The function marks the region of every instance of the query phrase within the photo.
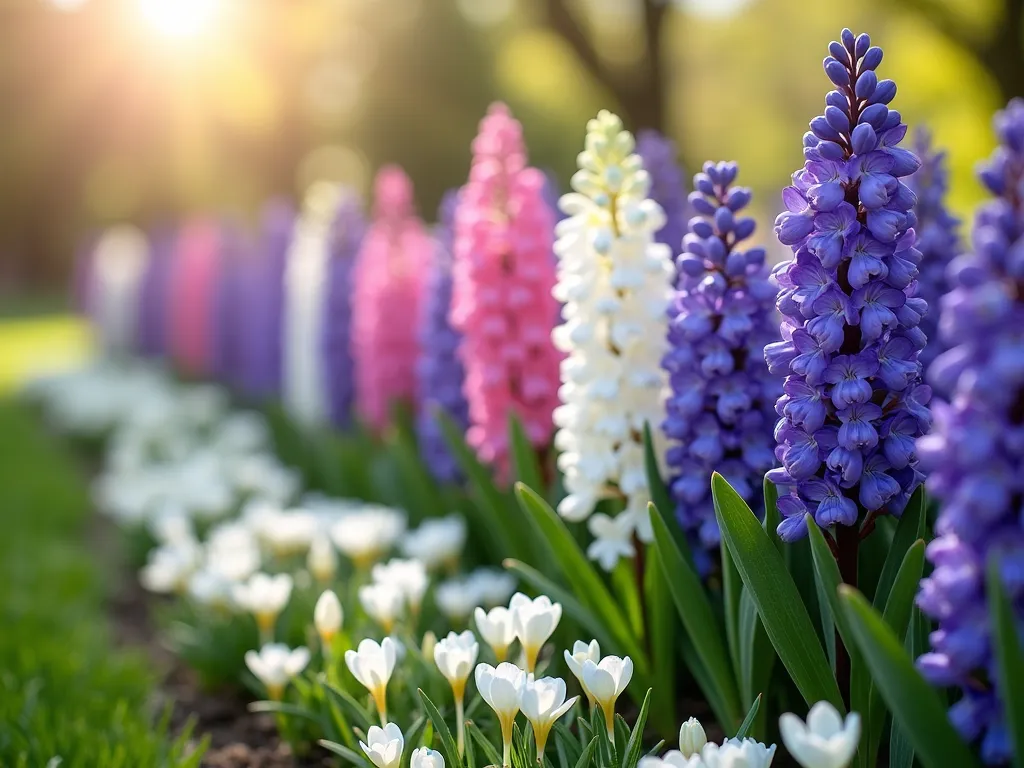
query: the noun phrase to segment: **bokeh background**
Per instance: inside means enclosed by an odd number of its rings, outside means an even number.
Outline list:
[[[524,125],[533,164],[550,171],[565,190],[588,120],[602,106],[619,111],[630,128],[655,127],[674,138],[689,173],[707,158],[740,161],[742,181],[754,187],[762,238],[768,240],[781,188],[801,162],[801,136],[829,88],[819,64],[843,25],[867,32],[886,50],[880,72],[900,85],[894,105],[910,125],[927,124],[951,158],[953,210],[966,216],[981,194],[972,176],[974,164],[992,148],[990,114],[1011,96],[1024,95],[1023,0],[529,0],[0,0],[0,314],[65,303],[76,248],[105,225],[128,220],[149,229],[201,210],[251,221],[262,203],[275,193],[297,199],[314,179],[341,180],[365,191],[376,167],[388,161],[401,163],[414,178],[420,211],[431,220],[443,191],[462,182],[468,172],[470,141],[489,102],[504,99]]]

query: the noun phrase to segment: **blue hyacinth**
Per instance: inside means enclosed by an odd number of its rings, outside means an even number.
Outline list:
[[[915,194],[902,180],[921,165],[915,153],[898,146],[907,131],[899,112],[886,107],[896,94],[896,85],[875,75],[883,53],[865,34],[857,36],[846,29],[840,42],[832,42],[823,69],[836,88],[827,95],[824,114],[813,119],[804,138],[805,163],[782,194],[787,210],[777,218],[775,230],[782,244],[792,247],[794,258],[779,265],[773,273],[780,288],[777,306],[783,316],[781,341],[768,346],[764,355],[771,371],[786,375],[784,393],[777,403],[776,455],[782,466],[768,474],[785,492],[779,500],[779,535],[789,542],[806,535],[804,515],[810,512],[819,526],[856,526],[868,516],[885,513],[899,514],[921,479],[913,442],[929,427],[929,389],[922,385],[919,355],[927,339],[919,326],[928,306],[915,292],[921,253],[915,246]]]
[[[676,146],[674,142],[654,130],[646,129],[638,133],[636,139],[636,151],[651,179],[650,197],[662,207],[665,215],[665,224],[655,235],[655,240],[668,246],[674,255],[686,231],[688,209],[682,169],[678,163]]]
[[[420,404],[417,425],[420,453],[431,472],[440,482],[456,482],[460,477],[458,466],[448,450],[436,416],[438,409],[447,414],[462,432],[469,427],[468,407],[463,393],[464,369],[457,352],[462,336],[449,323],[449,309],[452,293],[452,259],[453,223],[459,194],[453,190],[445,195],[440,207],[439,222],[434,234],[437,243],[428,276],[420,324],[420,356],[417,362],[417,379]]]
[[[323,372],[326,377],[325,387],[330,421],[334,426],[343,429],[351,425],[354,396],[354,364],[350,349],[351,317],[352,270],[367,227],[366,219],[360,199],[354,191],[346,190],[341,195],[328,235],[327,280],[323,321],[321,327],[321,348],[324,359]]]
[[[779,393],[779,381],[765,370],[763,359],[765,345],[778,337],[769,321],[777,291],[770,281],[763,247],[743,248],[743,243],[755,230],[755,219],[740,215],[751,200],[751,190],[733,185],[738,170],[735,163],[706,163],[703,172],[696,175],[689,203],[698,215],[690,220],[677,263],[677,288],[668,311],[670,351],[662,362],[670,376],[671,395],[666,402],[667,416],[661,427],[673,444],[666,456],[672,470],[671,491],[681,525],[708,549],[716,548],[720,538],[709,486],[712,472],[719,471],[746,500],[755,502],[764,472],[773,465],[772,406]]]
[[[921,160],[921,168],[906,181],[917,196],[916,215],[917,249],[922,252],[917,295],[929,303],[929,311],[922,320],[920,326],[929,340],[920,356],[921,362],[926,369],[943,348],[938,333],[938,300],[950,289],[947,273],[948,264],[959,254],[958,220],[950,214],[944,202],[949,185],[946,152],[933,149],[930,134],[922,129],[915,134],[915,149]]]
[[[974,252],[957,257],[949,267],[950,292],[941,300],[939,330],[945,350],[928,370],[928,377],[944,400],[934,404],[935,430],[917,443],[923,469],[929,470],[928,489],[941,501],[935,539],[926,550],[935,570],[922,583],[917,605],[939,624],[930,637],[932,650],[918,659],[921,671],[933,684],[961,686],[964,696],[950,708],[950,719],[966,740],[980,740],[983,759],[992,765],[1010,761],[1012,751],[998,684],[985,591],[986,567],[991,557],[1000,556],[1000,573],[1015,610],[1018,632],[1024,642],[1024,427],[1024,281],[1024,101],[1016,99],[995,120],[1001,144],[980,174],[983,183],[996,197],[977,212],[973,234]]]

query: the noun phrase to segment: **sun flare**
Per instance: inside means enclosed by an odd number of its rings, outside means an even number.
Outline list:
[[[175,40],[191,40],[203,35],[210,27],[217,14],[219,5],[218,0],[138,0],[140,14],[146,25],[160,36]]]

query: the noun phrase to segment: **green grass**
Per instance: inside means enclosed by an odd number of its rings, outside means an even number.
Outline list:
[[[141,654],[114,648],[104,613],[104,571],[88,545],[86,529],[89,514],[87,487],[70,457],[43,433],[30,413],[11,403],[0,400],[0,765],[10,768],[49,768],[79,766],[114,768],[147,768],[151,766],[198,766],[200,750],[191,750],[184,735],[175,740],[153,703],[154,674]]]

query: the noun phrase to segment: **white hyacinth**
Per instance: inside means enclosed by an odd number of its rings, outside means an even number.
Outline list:
[[[671,297],[672,262],[669,248],[654,241],[654,234],[666,221],[662,209],[649,196],[650,179],[634,149],[634,139],[617,117],[604,110],[589,123],[584,150],[579,156],[580,170],[572,177],[573,192],[563,196],[559,205],[570,216],[557,225],[558,282],[553,293],[563,304],[564,324],[554,330],[555,345],[566,355],[561,368],[560,405],[553,414],[558,430],[555,440],[568,494],[558,506],[559,514],[575,522],[589,518],[599,500],[612,496],[623,499],[630,528],[643,540],[650,540],[646,509],[649,499],[642,438],[645,422],[655,426],[661,421],[667,378],[660,361],[667,348],[667,307]],[[589,555],[610,570],[625,551],[623,531],[600,523],[590,531],[599,539],[611,537],[614,544],[590,549]]]

